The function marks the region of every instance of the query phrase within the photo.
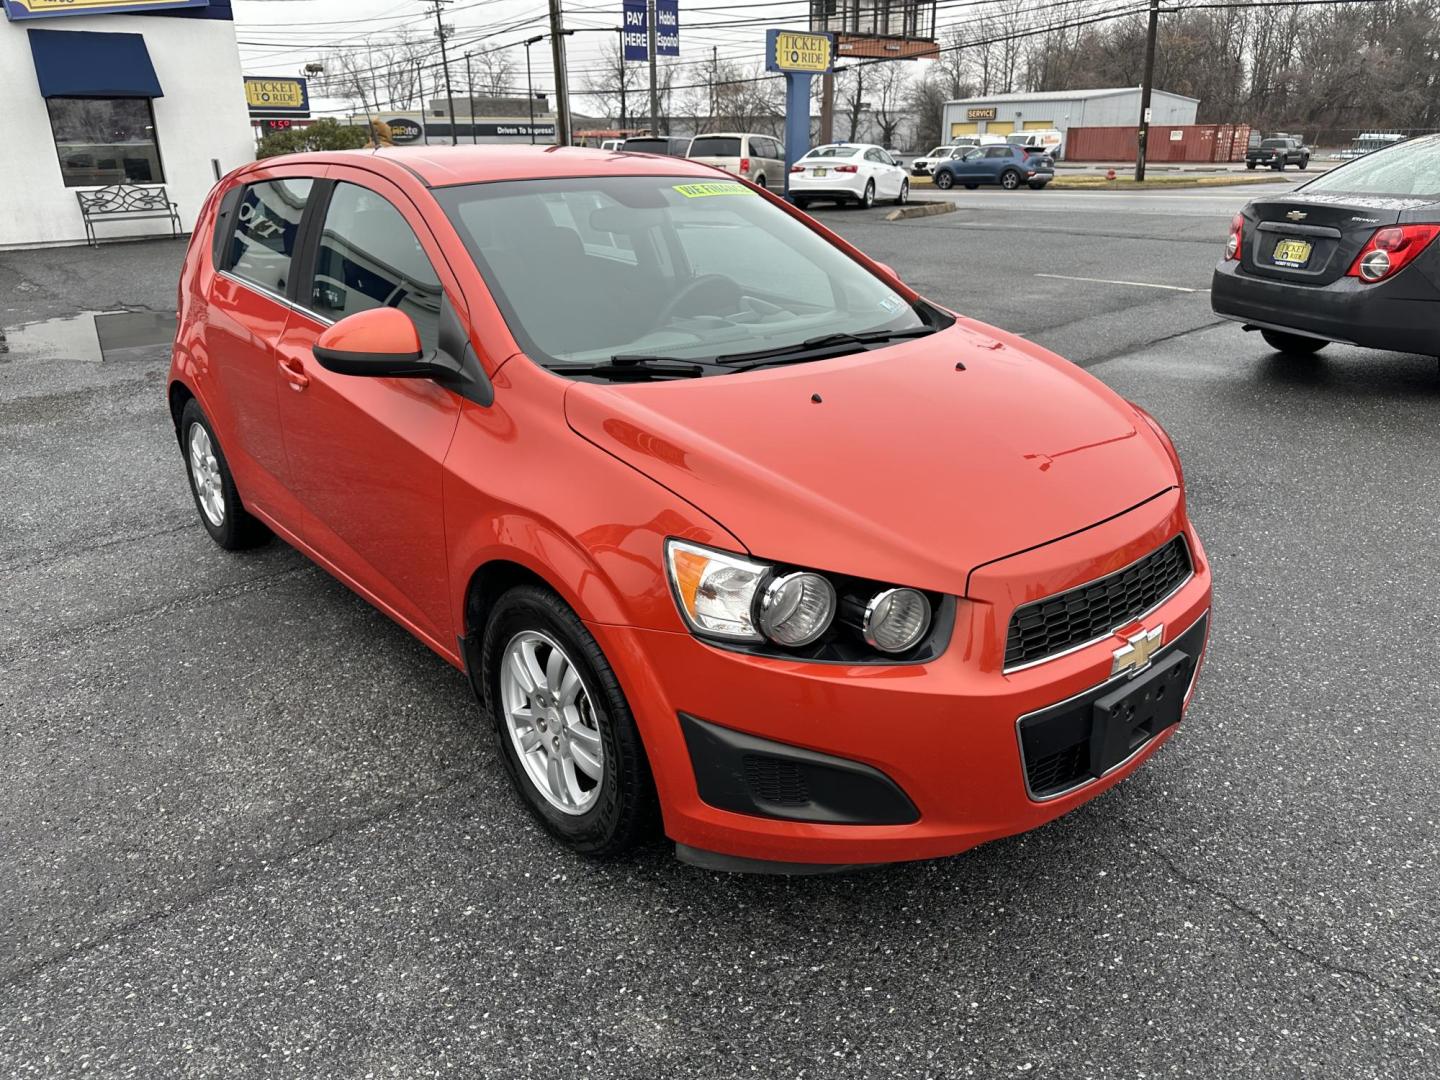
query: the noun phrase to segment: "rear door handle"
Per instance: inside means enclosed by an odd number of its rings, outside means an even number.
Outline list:
[[[310,379],[304,372],[301,360],[294,358],[282,357],[277,361],[282,374],[290,384],[291,388],[297,392],[302,391],[309,385]]]

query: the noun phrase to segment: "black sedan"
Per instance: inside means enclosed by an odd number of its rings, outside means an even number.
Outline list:
[[[1259,332],[1271,346],[1286,353],[1314,353],[1332,341],[1401,352],[1440,353],[1440,245],[1433,242],[1440,231],[1440,136],[1428,136],[1395,145],[1338,167],[1293,191],[1257,198],[1233,219],[1225,254],[1213,274],[1211,298],[1215,313]]]

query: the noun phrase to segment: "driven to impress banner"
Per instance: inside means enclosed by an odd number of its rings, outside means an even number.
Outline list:
[[[122,13],[184,8],[203,8],[209,6],[209,0],[3,0],[5,13],[10,20],[17,20],[74,15]]]

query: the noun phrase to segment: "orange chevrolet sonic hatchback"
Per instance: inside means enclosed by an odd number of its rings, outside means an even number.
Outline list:
[[[1190,697],[1206,641],[1211,582],[1205,554],[1187,519],[1180,464],[1159,425],[1087,374],[1031,343],[935,306],[809,217],[753,186],[686,160],[576,149],[478,147],[303,155],[252,164],[222,180],[204,208],[183,268],[169,401],[202,525],[226,549],[280,535],[469,675],[519,796],[547,830],[581,853],[616,854],[661,825],[683,860],[712,868],[795,871],[947,855],[1049,821],[1118,782],[1171,737]]]

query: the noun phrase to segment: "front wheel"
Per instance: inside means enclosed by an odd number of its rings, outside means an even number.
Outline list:
[[[267,527],[247,511],[240,498],[226,460],[214,431],[197,400],[193,398],[186,402],[181,414],[179,432],[192,494],[202,525],[217,544],[227,550],[239,550],[263,544],[271,535]]]
[[[529,811],[551,834],[576,852],[596,856],[618,856],[652,833],[657,816],[656,799],[648,762],[635,721],[610,665],[583,623],[558,595],[543,587],[523,584],[502,596],[489,615],[481,648],[480,681],[499,752],[517,792]]]
[[[1309,159],[1310,158],[1306,157],[1301,159],[1298,165],[1299,170],[1304,171],[1308,169]]]
[[[875,200],[875,185],[873,181],[867,181],[865,189],[859,201],[859,205],[863,208],[868,209],[873,207]]]
[[[1001,175],[1000,182],[1001,186],[1006,190],[1014,190],[1019,187],[1021,180],[1020,174],[1013,170],[1007,170]]]
[[[954,182],[953,176],[949,171],[941,170],[934,173],[933,183],[939,189],[944,190],[948,190],[953,186]]]
[[[1284,171],[1285,165],[1284,160],[1277,160],[1272,167],[1276,171]]]
[[[1311,355],[1324,348],[1329,343],[1322,339],[1262,328],[1261,335],[1265,342],[1278,352],[1291,355]]]
[[[895,200],[896,205],[903,205],[908,202],[909,190],[909,181],[906,179],[902,181],[899,193]]]

